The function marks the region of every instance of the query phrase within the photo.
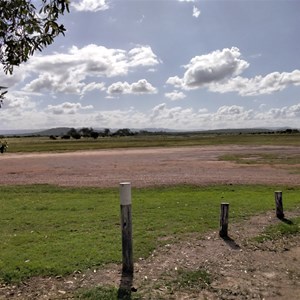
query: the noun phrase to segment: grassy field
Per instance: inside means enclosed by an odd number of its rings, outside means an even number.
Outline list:
[[[294,154],[296,155],[290,155],[288,156],[283,153],[282,154],[260,153],[255,153],[251,152],[253,153],[249,153],[239,154],[235,153],[223,155],[219,157],[219,160],[224,161],[230,161],[234,162],[238,164],[244,164],[249,165],[260,164],[277,165],[277,167],[283,167],[288,170],[292,174],[300,174],[300,167],[299,169],[300,161],[300,155]]]
[[[267,164],[271,165],[276,164],[285,164],[289,165],[300,164],[300,155],[288,156],[284,155],[284,154],[254,153],[250,153],[246,154],[230,154],[224,155],[219,157],[220,160],[229,161],[234,161],[235,163],[244,164]]]
[[[274,225],[268,226],[270,227],[265,228],[264,232],[259,236],[253,239],[259,242],[263,242],[267,240],[275,240],[279,238],[284,237],[291,235],[299,234],[300,232],[300,217],[296,218],[294,218],[290,220]]]
[[[36,275],[64,275],[77,270],[85,270],[89,268],[97,268],[107,263],[121,261],[121,241],[119,195],[118,189],[78,188],[66,188],[44,185],[28,186],[0,187],[0,281],[9,282],[15,282]],[[218,229],[219,219],[219,207],[221,202],[225,201],[230,203],[230,222],[236,221],[261,212],[274,209],[274,190],[282,189],[285,210],[292,209],[300,207],[299,188],[287,187],[257,186],[226,186],[205,187],[187,186],[157,188],[133,189],[133,217],[134,255],[135,259],[148,256],[150,252],[160,244],[174,242],[188,234],[199,234],[212,229]]]
[[[14,137],[6,138],[9,146],[8,151],[12,153],[17,152],[32,152],[55,151],[66,151],[89,150],[102,149],[119,148],[142,147],[169,147],[211,145],[228,145],[232,144],[243,145],[287,145],[300,146],[300,134],[189,134],[180,134],[156,135],[150,136],[142,135],[123,137],[113,137],[99,138],[95,140],[90,138],[83,138],[79,140],[72,139],[68,140],[56,139],[58,140],[51,140],[47,137],[22,137],[16,138]]]

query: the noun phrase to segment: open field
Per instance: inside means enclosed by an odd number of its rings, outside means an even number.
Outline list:
[[[0,299],[73,299],[111,299],[116,297],[121,278],[120,267],[120,232],[118,186],[121,181],[132,181],[133,192],[135,277],[131,284],[138,289],[138,293],[132,295],[131,299],[292,299],[300,293],[300,255],[300,242],[298,229],[291,236],[273,237],[263,242],[256,241],[267,225],[279,223],[274,216],[274,190],[282,189],[287,219],[297,228],[299,221],[291,221],[290,217],[299,217],[300,211],[300,147],[294,140],[286,144],[265,141],[267,145],[240,143],[236,146],[227,141],[218,145],[210,144],[178,147],[83,150],[79,147],[77,152],[7,153],[0,156],[1,166],[5,173],[0,179],[0,233],[2,242],[0,249],[1,282],[17,281],[32,277],[19,285],[3,284],[0,289]],[[230,240],[222,240],[217,236],[219,205],[222,201],[230,202],[230,222],[235,222],[230,229]]]
[[[172,134],[141,135],[122,137],[111,137],[99,138],[95,140],[91,138],[83,138],[79,140],[72,139],[70,140],[63,140],[59,138],[56,140],[52,140],[47,137],[21,137],[17,138],[11,137],[5,139],[9,144],[9,153],[22,152],[58,152],[84,150],[110,149],[121,148],[170,147],[195,146],[200,146],[209,145],[213,146],[226,145],[271,145],[300,146],[300,134],[222,134],[180,133]]]
[[[131,299],[208,299],[260,299],[267,296],[271,299],[287,299],[281,296],[280,292],[292,298],[300,292],[299,280],[300,272],[298,263],[300,246],[298,226],[299,222],[289,218],[300,215],[300,187],[247,185],[202,186],[186,186],[133,189],[133,211],[135,278],[131,284],[138,289],[138,294],[133,295]],[[0,280],[8,284],[1,284],[0,299],[67,299],[72,299],[77,296],[81,299],[117,299],[117,290],[121,276],[120,269],[121,251],[118,189],[80,188],[67,188],[43,185],[29,186],[1,187],[0,233],[2,242],[0,248]],[[288,218],[287,226],[289,230],[284,229],[278,239],[277,233],[274,239],[274,229],[264,231],[267,225],[277,223],[274,212],[268,213],[274,206],[274,189],[283,189],[285,214]],[[219,204],[225,201],[230,203],[230,239],[220,239],[217,234],[218,226]],[[291,256],[282,256],[281,252],[288,252]],[[274,275],[278,285],[272,286]],[[9,283],[21,280],[19,285]]]
[[[6,282],[22,280],[35,275],[64,275],[77,270],[86,270],[90,268],[97,268],[108,263],[120,262],[121,245],[120,244],[119,197],[117,189],[76,188],[61,188],[45,185],[38,186],[0,187],[1,195],[5,195],[1,200],[0,234],[3,242],[0,246],[0,278]],[[251,186],[216,186],[199,188],[194,186],[179,186],[171,188],[150,188],[133,190],[133,216],[135,232],[135,260],[142,257],[147,258],[152,251],[160,245],[172,242],[187,234],[200,234],[212,229],[216,230],[218,226],[219,202],[226,201],[231,203],[231,220],[236,221],[246,218],[255,213],[261,213],[273,208],[273,192],[276,187]],[[285,209],[291,209],[300,205],[298,196],[300,188],[279,187],[284,189],[285,203]]]

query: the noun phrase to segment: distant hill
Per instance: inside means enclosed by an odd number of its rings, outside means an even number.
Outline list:
[[[25,135],[34,134],[38,131],[36,130],[0,130],[0,135],[9,136],[18,135],[20,136]]]
[[[37,135],[44,136],[52,136],[50,135],[57,136],[61,136],[67,134],[70,129],[72,128],[68,127],[56,127],[58,128],[53,128],[36,132],[35,134]]]
[[[283,131],[292,128],[286,127],[281,127],[279,128],[245,128],[229,129],[231,128],[224,129],[202,130],[175,130],[164,128],[144,128],[140,129],[132,128],[128,128],[133,132],[142,132],[144,131],[155,134],[157,133],[174,134],[182,133],[197,134],[237,134],[266,133],[270,133],[276,131]],[[36,129],[38,130],[0,130],[0,136],[27,136],[31,135],[40,136],[59,136],[66,135],[70,131],[71,127],[56,127],[58,128],[53,128],[42,130]],[[104,131],[105,128],[94,128],[94,130],[99,132]],[[109,128],[112,133],[119,129],[113,128]],[[76,129],[78,130],[82,128],[82,127]]]
[[[0,130],[0,135],[9,136],[25,136],[32,135],[41,136],[45,136],[56,135],[54,136],[66,134],[71,128],[65,127],[60,127],[58,128],[54,128],[42,130],[36,129],[38,130]]]
[[[229,129],[216,129],[212,130],[196,131],[200,133],[204,133],[223,134],[232,134],[245,133],[243,134],[252,133],[265,133],[277,131],[279,129],[265,128],[241,128],[233,129],[227,128]]]

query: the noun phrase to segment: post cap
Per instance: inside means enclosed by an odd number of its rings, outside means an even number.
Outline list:
[[[124,183],[120,183],[120,204],[123,205],[131,205],[131,183],[129,182],[122,182]]]

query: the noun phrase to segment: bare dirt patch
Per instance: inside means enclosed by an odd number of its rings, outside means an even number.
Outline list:
[[[168,237],[170,242],[156,250],[146,260],[140,259],[135,263],[134,277],[130,285],[146,299],[300,299],[300,240],[298,235],[260,244],[253,242],[252,237],[257,236],[267,225],[279,222],[273,211],[263,215],[256,216],[237,224],[230,224],[229,233],[230,239],[220,239],[217,232],[210,232],[204,235],[183,236],[178,242],[177,237]],[[203,147],[112,150],[66,153],[42,154],[6,154],[0,157],[2,170],[5,170],[5,176],[0,177],[0,184],[26,184],[45,183],[66,186],[81,186],[116,187],[122,181],[131,181],[133,186],[138,187],[181,184],[279,184],[300,185],[300,174],[291,172],[290,168],[273,165],[238,165],[234,163],[219,161],[219,156],[230,153],[278,153],[288,155],[299,155],[300,149],[296,147],[270,147],[226,146],[214,147]],[[100,286],[112,286],[119,287],[122,277],[120,265],[109,265],[104,268],[82,272],[77,271],[66,277],[32,278],[19,285],[0,285],[0,299],[73,299],[75,294],[79,289]],[[178,283],[179,270],[194,271],[201,269],[207,272],[211,279],[211,283],[190,288],[181,287]],[[285,214],[287,218],[300,215],[300,209]],[[122,284],[127,282],[123,276]]]
[[[300,178],[299,165],[288,166],[256,164],[258,165],[243,165],[232,162],[219,161],[219,157],[226,154],[263,153],[273,153],[287,156],[300,155],[300,147],[268,146],[230,146],[214,146],[166,148],[128,149],[106,150],[64,153],[22,154],[6,154],[0,156],[1,167],[5,175],[0,177],[0,184],[54,184],[64,186],[82,186],[115,187],[122,181],[131,181],[133,187],[140,187],[160,185],[193,184],[201,185],[212,184],[281,184],[300,185]]]
[[[280,222],[274,215],[274,211],[263,215],[255,216],[240,223],[230,225],[228,239],[219,238],[218,232],[209,232],[204,235],[185,237],[175,243],[167,244],[154,251],[150,257],[145,260],[139,259],[134,266],[135,271],[132,280],[127,278],[128,288],[135,290],[145,299],[295,299],[299,299],[300,291],[300,241],[299,236],[284,237],[276,240],[259,243],[253,241],[253,237],[259,235],[266,226]],[[71,276],[62,277],[33,278],[17,286],[7,286],[3,285],[0,289],[0,299],[74,299],[77,291],[81,289],[86,289],[98,286],[112,286],[119,288],[122,282],[124,288],[124,278],[121,273],[121,265],[109,265],[101,269],[89,270],[83,273],[75,271]],[[188,272],[193,272],[200,269],[208,273],[212,281],[208,284],[197,284],[188,289],[178,285],[179,269]],[[289,217],[299,216],[300,210],[288,213]]]

